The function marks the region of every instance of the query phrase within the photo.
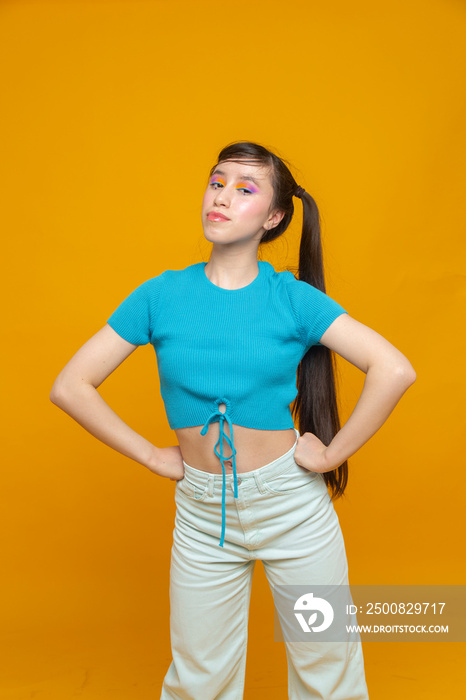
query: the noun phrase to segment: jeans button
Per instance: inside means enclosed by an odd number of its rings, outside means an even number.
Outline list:
[[[241,478],[239,477],[237,477],[237,483],[239,486],[242,482]]]

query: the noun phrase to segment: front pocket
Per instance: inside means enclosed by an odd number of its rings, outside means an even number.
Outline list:
[[[193,482],[185,475],[182,479],[176,482],[176,485],[181,492],[189,498],[198,501],[204,500],[207,494],[207,482],[202,486]]]
[[[292,493],[306,487],[311,483],[315,481],[320,475],[319,473],[310,471],[295,463],[289,468],[280,474],[268,479],[263,479],[263,483],[265,487],[270,493],[277,494],[287,494]]]

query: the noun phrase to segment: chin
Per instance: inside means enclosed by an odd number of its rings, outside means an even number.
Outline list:
[[[224,236],[227,234],[220,229],[216,227],[216,222],[211,222],[207,221],[203,226],[204,235],[207,239],[209,236],[216,239],[220,236]]]
[[[203,231],[205,239],[210,242],[217,242],[218,240],[218,236],[217,236],[210,231],[209,231],[207,227],[203,229]]]

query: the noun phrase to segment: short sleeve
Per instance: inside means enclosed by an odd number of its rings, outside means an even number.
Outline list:
[[[313,345],[318,345],[323,334],[338,316],[347,312],[344,308],[325,293],[319,290],[310,284],[301,280],[297,280],[291,272],[289,273],[287,289],[291,305],[297,322],[297,326],[307,350]]]
[[[135,289],[117,308],[108,319],[107,323],[125,340],[136,345],[144,345],[150,342],[155,329],[154,324],[159,304],[160,290],[164,273],[145,282]]]

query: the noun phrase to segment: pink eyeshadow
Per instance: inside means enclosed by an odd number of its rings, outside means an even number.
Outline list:
[[[242,182],[240,183],[239,183],[238,187],[244,187],[248,189],[252,192],[254,193],[258,193],[259,191],[254,185],[250,184],[245,183],[247,182]]]

